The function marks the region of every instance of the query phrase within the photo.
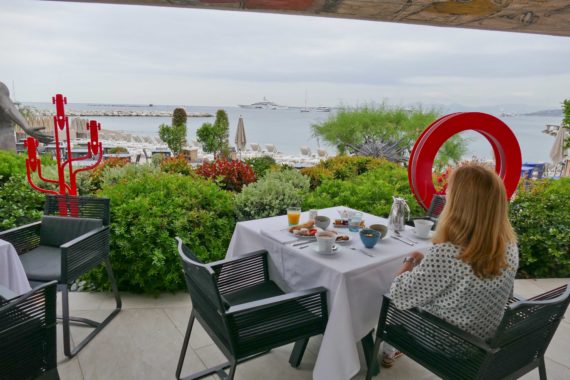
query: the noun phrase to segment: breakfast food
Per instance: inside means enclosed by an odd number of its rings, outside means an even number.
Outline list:
[[[347,241],[349,240],[349,236],[345,235],[340,235],[336,237],[336,241]]]
[[[305,229],[307,230],[312,229],[315,223],[314,220],[309,220],[308,222],[294,226],[289,227],[289,229],[288,229],[290,233],[293,233],[298,230]]]
[[[337,228],[348,228],[348,220],[342,219],[335,219],[334,222],[333,226]],[[360,228],[364,228],[365,226],[365,222],[363,219],[360,223]]]

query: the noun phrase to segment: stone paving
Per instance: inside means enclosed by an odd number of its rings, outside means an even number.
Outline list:
[[[109,325],[74,358],[70,360],[63,355],[61,326],[58,324],[58,368],[62,380],[86,380],[173,379],[191,307],[189,297],[186,293],[164,294],[156,298],[122,293],[123,310]],[[312,379],[312,372],[320,343],[320,336],[311,339],[301,365],[298,369],[291,368],[287,362],[293,345],[281,347],[260,358],[238,365],[235,379],[241,380],[273,379],[277,380],[300,379]],[[224,357],[196,321],[182,375],[187,375],[225,361]],[[561,324],[546,354],[547,375],[550,380],[570,380],[570,318],[566,318]],[[88,317],[97,320],[102,320],[115,303],[111,294],[91,293],[72,293],[70,301],[72,315]],[[392,369],[385,369],[374,379],[415,380],[438,379],[433,374],[404,356]],[[545,279],[541,280],[516,280],[515,293],[525,297],[530,297],[569,282],[570,279]],[[79,339],[87,335],[90,329],[72,326],[72,337]],[[534,370],[522,378],[527,380],[538,379],[538,371]],[[353,379],[365,379],[363,370]],[[364,359],[361,351],[361,362],[364,368]],[[565,316],[570,317],[570,310]],[[212,380],[218,377],[210,376]]]

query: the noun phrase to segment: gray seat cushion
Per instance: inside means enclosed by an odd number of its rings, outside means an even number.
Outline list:
[[[61,273],[61,249],[58,247],[53,247],[41,245],[36,248],[24,254],[19,256],[27,276],[30,281],[42,281],[40,282],[55,280],[60,281]]]
[[[40,245],[54,247],[58,247],[92,230],[102,227],[103,223],[100,219],[82,218],[51,216],[43,216],[42,218],[40,234]]]

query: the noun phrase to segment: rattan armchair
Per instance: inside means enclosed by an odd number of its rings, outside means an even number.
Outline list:
[[[310,337],[324,332],[328,318],[326,289],[318,288],[285,294],[268,276],[267,251],[254,252],[236,259],[221,261],[206,265],[201,263],[189,248],[177,237],[178,249],[192,303],[192,309],[175,377],[179,380],[194,321],[196,318],[211,338],[230,361],[188,376],[183,379],[198,379],[216,373],[222,378],[233,379],[238,363],[251,359],[272,349],[296,341],[289,363],[294,367],[298,367]],[[231,367],[228,375],[224,372],[227,367]]]
[[[101,198],[62,196],[54,196],[49,195],[46,200],[42,220],[31,224],[0,232],[0,239],[8,241],[14,246],[24,267],[26,274],[32,285],[55,280],[62,293],[62,315],[64,352],[66,356],[73,357],[118,314],[121,308],[121,301],[109,259],[109,200]],[[105,264],[116,302],[116,308],[100,323],[89,319],[70,316],[68,290],[76,279],[101,263]],[[73,349],[71,347],[70,322],[81,323],[95,329]],[[57,216],[63,211],[68,217]]]
[[[492,339],[485,341],[458,328],[429,313],[414,308],[409,310],[399,310],[393,304],[389,296],[384,296],[376,337],[373,355],[377,356],[381,341],[393,346],[410,358],[444,379],[481,379],[488,380],[517,378],[538,367],[540,380],[546,380],[546,372],[544,355],[553,336],[570,302],[570,287],[565,285],[556,289],[527,300],[513,299],[506,309],[501,323]],[[372,373],[370,367],[367,374],[367,380],[371,379]]]
[[[6,300],[0,296],[0,380],[7,380],[19,379],[24,380],[38,379],[49,380],[59,379],[57,367],[56,334],[56,281],[42,285],[21,296]]]

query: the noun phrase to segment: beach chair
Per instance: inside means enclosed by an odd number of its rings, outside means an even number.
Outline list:
[[[324,149],[318,148],[320,149],[317,149],[318,158],[320,159],[324,159],[328,158],[328,152]]]
[[[254,157],[259,155],[261,152],[261,148],[259,144],[257,143],[250,143],[251,150],[252,154]]]
[[[300,150],[302,158],[303,157],[305,157],[310,158],[312,155],[311,149],[307,146],[301,146]]]
[[[266,153],[271,156],[274,156],[278,154],[278,151],[275,145],[273,144],[266,144]]]

